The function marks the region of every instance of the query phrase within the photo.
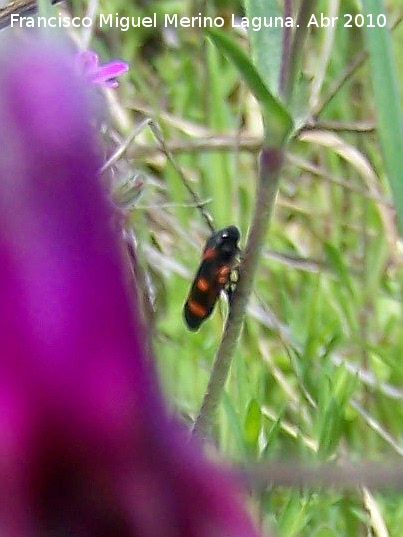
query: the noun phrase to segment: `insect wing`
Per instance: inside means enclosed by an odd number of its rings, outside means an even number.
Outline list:
[[[223,286],[219,282],[216,278],[217,268],[217,262],[214,256],[209,258],[203,259],[191,287],[188,298],[184,307],[184,318],[189,329],[195,331],[200,327],[201,323],[211,315],[218,297]]]

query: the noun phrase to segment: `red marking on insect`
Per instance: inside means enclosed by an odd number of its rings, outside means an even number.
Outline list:
[[[206,310],[203,306],[196,302],[191,299],[188,299],[187,304],[187,306],[190,312],[194,315],[198,317],[203,317],[207,314]]]
[[[204,252],[203,251],[202,261],[213,259],[217,256],[217,250],[213,247],[209,247],[209,249],[206,245]],[[211,236],[214,237],[214,236],[215,235]]]
[[[237,257],[240,251],[238,245],[240,234],[238,229],[234,226],[229,226],[213,234],[206,243],[199,268],[194,279],[183,311],[185,320],[189,329],[195,331],[200,327],[201,323],[211,315],[221,291],[226,288],[229,282],[231,272],[236,263]]]
[[[210,284],[205,278],[201,277],[196,282],[197,287],[201,292],[205,292],[209,290]]]

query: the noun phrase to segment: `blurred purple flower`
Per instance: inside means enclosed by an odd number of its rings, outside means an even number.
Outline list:
[[[129,70],[129,66],[127,63],[120,60],[115,60],[103,65],[99,65],[99,58],[97,54],[89,49],[85,51],[82,51],[77,54],[77,62],[79,70],[84,74],[91,83],[100,85],[111,88],[115,88],[119,85],[116,78],[127,72]]]
[[[36,37],[36,41],[3,45],[0,58],[0,142],[2,149],[0,171],[0,535],[7,537],[246,537],[256,536],[231,479],[204,459],[196,446],[187,442],[187,436],[167,417],[143,343],[144,336],[126,279],[119,230],[112,225],[114,211],[96,175],[103,163],[89,113],[93,90],[76,71],[72,55],[55,43],[44,42]]]

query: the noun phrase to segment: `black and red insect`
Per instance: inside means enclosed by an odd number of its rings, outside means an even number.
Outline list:
[[[235,226],[229,226],[214,233],[207,241],[203,253],[200,265],[193,282],[183,310],[184,318],[189,329],[195,331],[200,327],[201,323],[211,315],[221,291],[227,289],[230,283],[230,275],[236,264],[238,255],[240,251],[238,244],[240,236],[239,229]]]

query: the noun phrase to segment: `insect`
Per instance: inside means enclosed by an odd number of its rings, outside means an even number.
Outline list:
[[[183,310],[184,318],[189,329],[195,332],[200,327],[201,323],[209,317],[212,313],[220,292],[228,287],[230,283],[230,275],[236,263],[236,258],[240,251],[238,243],[240,236],[238,228],[232,225],[216,232],[208,239],[204,248],[200,265],[193,282]]]

